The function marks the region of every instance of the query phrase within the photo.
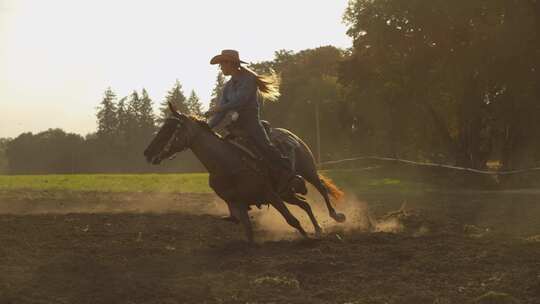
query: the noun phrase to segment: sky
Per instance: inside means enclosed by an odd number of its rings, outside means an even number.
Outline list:
[[[341,20],[348,0],[277,0],[271,1],[249,0],[214,1],[206,0],[27,0],[0,0],[0,137],[15,137],[24,132],[37,132],[52,128],[60,128],[83,135],[96,131],[96,109],[106,88],[110,86],[120,98],[145,87],[157,107],[177,79],[181,83],[186,97],[193,89],[207,106],[219,67],[208,64],[210,59],[224,49],[237,49],[242,60],[249,62],[272,60],[276,51],[285,49],[295,51],[329,45],[345,48],[351,47],[351,39],[345,34],[347,29]]]

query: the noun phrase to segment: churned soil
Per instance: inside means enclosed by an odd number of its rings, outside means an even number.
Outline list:
[[[224,212],[221,202],[209,194],[178,194],[156,195],[137,193],[1,192],[0,197],[0,303],[310,303],[431,303],[540,303],[540,215],[536,196],[494,195],[431,195],[414,198],[405,204],[399,199],[376,194],[352,200],[347,204],[367,204],[371,211],[362,210],[370,225],[327,225],[325,236],[316,240],[303,240],[291,229],[273,230],[263,218],[266,208],[254,213],[257,246],[250,246],[245,242],[242,227],[219,219]],[[318,212],[321,222],[328,221],[328,215]],[[351,222],[363,215],[347,214]],[[306,229],[313,230],[303,219]],[[350,212],[361,210],[348,207]]]

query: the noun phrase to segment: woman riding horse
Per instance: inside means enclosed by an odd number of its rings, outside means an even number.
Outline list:
[[[224,50],[219,54],[211,59],[210,64],[219,64],[224,75],[232,77],[225,85],[221,97],[216,106],[208,111],[207,115],[211,115],[209,122],[210,128],[215,128],[223,119],[228,111],[235,111],[240,115],[234,123],[236,128],[241,130],[262,154],[267,168],[271,170],[271,174],[276,181],[276,190],[279,194],[288,192],[297,185],[304,185],[302,177],[295,175],[290,160],[282,156],[278,149],[272,144],[260,120],[259,110],[260,106],[259,96],[267,100],[276,100],[279,96],[278,83],[276,75],[266,76],[259,75],[253,71],[241,65],[244,61],[240,60],[238,51],[233,50]]]

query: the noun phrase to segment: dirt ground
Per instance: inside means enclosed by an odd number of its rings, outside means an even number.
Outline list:
[[[258,246],[247,246],[241,226],[219,220],[225,211],[221,202],[212,195],[202,194],[86,193],[20,191],[0,193],[0,303],[345,303],[365,304],[378,303],[540,303],[540,194],[524,192],[499,193],[495,192],[443,193],[402,196],[393,194],[375,193],[350,197],[337,208],[346,212],[348,219],[345,225],[331,223],[320,200],[312,204],[326,232],[323,238],[316,240],[303,240],[272,211],[265,208],[253,212]],[[302,224],[309,231],[313,230],[306,217],[301,215]],[[295,214],[302,215],[297,209],[291,208]]]

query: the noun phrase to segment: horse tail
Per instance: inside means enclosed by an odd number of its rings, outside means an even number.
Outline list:
[[[319,179],[320,179],[322,183],[328,191],[330,196],[334,198],[335,201],[338,201],[342,199],[344,195],[344,192],[336,186],[330,178],[326,177],[320,173],[318,173]]]

